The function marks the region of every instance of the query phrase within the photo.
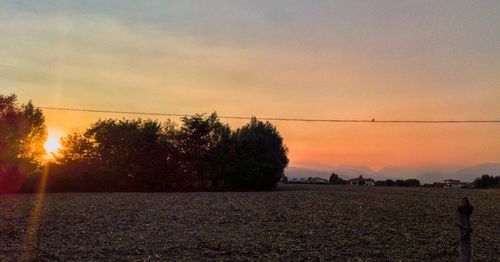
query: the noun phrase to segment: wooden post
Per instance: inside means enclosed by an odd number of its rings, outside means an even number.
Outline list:
[[[460,261],[467,262],[471,261],[472,252],[471,243],[471,239],[470,235],[472,232],[470,221],[470,217],[474,209],[472,205],[471,206],[467,197],[464,197],[462,205],[458,207],[458,210],[460,218],[460,225],[459,223],[460,233],[461,244],[460,251]]]

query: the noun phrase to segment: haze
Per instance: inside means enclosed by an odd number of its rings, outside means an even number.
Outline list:
[[[36,106],[44,106],[188,114],[217,112],[221,115],[303,118],[402,120],[473,120],[500,119],[500,1],[158,1],[1,1],[0,9],[0,94],[16,93],[22,102],[31,98]],[[361,164],[377,169],[387,166],[409,166],[421,169],[428,166],[463,166],[500,161],[500,124],[405,124],[273,122],[281,132],[289,149],[290,166],[320,168],[326,166]],[[54,133],[66,133],[73,129],[82,129],[100,118],[133,116],[86,113],[45,111],[48,127]],[[228,121],[233,128],[247,121]]]

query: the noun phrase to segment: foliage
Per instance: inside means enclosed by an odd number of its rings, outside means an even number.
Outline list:
[[[96,180],[107,184],[105,191],[164,191],[168,189],[168,185],[172,179],[168,176],[174,165],[172,161],[175,149],[169,138],[169,122],[164,125],[152,120],[101,120],[95,123],[83,133],[74,133],[61,140],[63,146],[56,158],[60,172],[69,172],[74,177],[95,185]],[[68,180],[62,176],[61,180]]]
[[[394,186],[396,185],[395,181],[392,180],[392,179],[389,179],[385,180],[385,186]]]
[[[359,175],[359,177],[355,179],[359,180],[357,181],[357,185],[365,185],[366,183],[365,179],[364,179],[363,175]],[[370,177],[369,180],[372,180]]]
[[[419,187],[421,184],[419,180],[415,179],[407,179],[406,181],[405,179],[404,185],[410,187]]]
[[[395,181],[391,179],[388,179],[384,181],[376,181],[375,184],[377,186],[389,186],[408,187],[419,187],[421,184],[419,180],[415,179],[409,179],[403,180],[399,179]]]
[[[500,187],[500,176],[493,177],[493,176],[486,174],[485,174],[480,177],[475,179],[473,183],[475,189],[476,188],[480,188],[484,189],[489,188],[496,188]]]
[[[253,119],[249,124],[233,132],[228,125],[222,123],[214,112],[210,116],[198,115],[183,118],[179,129],[171,122],[161,123],[150,120],[119,120],[109,119],[96,122],[83,132],[74,132],[61,139],[62,147],[55,156],[55,163],[51,164],[48,186],[48,191],[86,191],[179,191],[235,189],[256,190],[273,188],[282,176],[288,161],[286,156],[287,150],[274,126]],[[27,191],[33,191],[33,185],[23,187]],[[31,184],[37,184],[34,179]]]
[[[329,179],[329,184],[345,184],[345,181],[339,176],[335,173],[332,173]]]
[[[238,129],[233,133],[232,137],[234,145],[234,157],[233,164],[235,170],[229,178],[229,182],[234,186],[245,189],[259,190],[273,188],[283,176],[284,168],[288,165],[288,160],[287,156],[288,150],[286,146],[284,146],[282,138],[276,129],[271,123],[259,121],[254,117],[248,124]]]
[[[38,109],[34,107],[31,101],[26,104],[18,104],[16,95],[5,96],[0,94],[0,193],[8,193],[17,192],[25,179],[30,175],[39,172],[45,151],[43,145],[47,135],[43,113]]]
[[[274,126],[253,118],[250,123],[235,131],[231,130],[227,124],[221,123],[216,113],[208,115],[196,115],[182,118],[181,124],[179,128],[169,120],[164,123],[151,120],[119,120],[113,119],[99,120],[82,132],[73,132],[60,140],[62,147],[54,156],[52,163],[42,163],[45,153],[43,145],[47,135],[43,113],[30,102],[20,106],[15,95],[10,96],[0,96],[0,193],[22,192],[33,192],[42,177],[40,172],[42,164],[46,164],[48,172],[46,190],[50,192],[153,191],[178,191],[235,189],[256,190],[273,188],[282,177],[284,169],[288,163],[287,149],[283,144],[283,140]]]
[[[205,118],[201,115],[196,115],[182,118],[183,124],[177,135],[176,144],[180,152],[179,164],[184,180],[198,188],[208,188],[210,181],[215,189],[224,178],[232,171],[228,166],[230,161],[231,145],[231,131],[229,126],[221,123],[216,113],[214,113]]]

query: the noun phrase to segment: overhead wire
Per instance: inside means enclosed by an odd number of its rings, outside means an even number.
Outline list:
[[[479,120],[477,119],[455,120],[451,119],[431,120],[379,120],[374,118],[370,119],[335,119],[295,118],[273,117],[257,117],[258,119],[268,121],[280,121],[303,122],[318,122],[341,123],[396,123],[435,124],[443,124],[466,123],[470,124],[475,123],[500,123],[500,120],[494,119],[483,119]],[[165,113],[153,112],[125,111],[94,109],[78,108],[56,107],[51,107],[43,106],[38,108],[45,110],[66,111],[78,112],[99,113],[115,114],[138,115],[158,116],[179,117],[185,117],[194,116],[191,114]],[[230,116],[222,115],[218,118],[225,119],[244,120],[248,120],[252,118],[251,116]]]

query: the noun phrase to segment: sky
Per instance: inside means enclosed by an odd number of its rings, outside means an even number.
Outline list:
[[[7,1],[0,1],[0,94],[16,93],[22,103],[31,99],[37,106],[63,107],[186,114],[217,112],[221,115],[296,118],[403,120],[500,120],[500,1],[492,1],[253,1]],[[500,161],[500,124],[410,124],[274,122],[289,148],[290,166],[315,167],[334,165],[363,164],[375,169],[397,165],[407,166],[466,165]],[[81,130],[100,118],[136,117],[123,115],[45,111],[49,132],[62,136],[73,130]],[[224,120],[235,129],[246,122]]]

